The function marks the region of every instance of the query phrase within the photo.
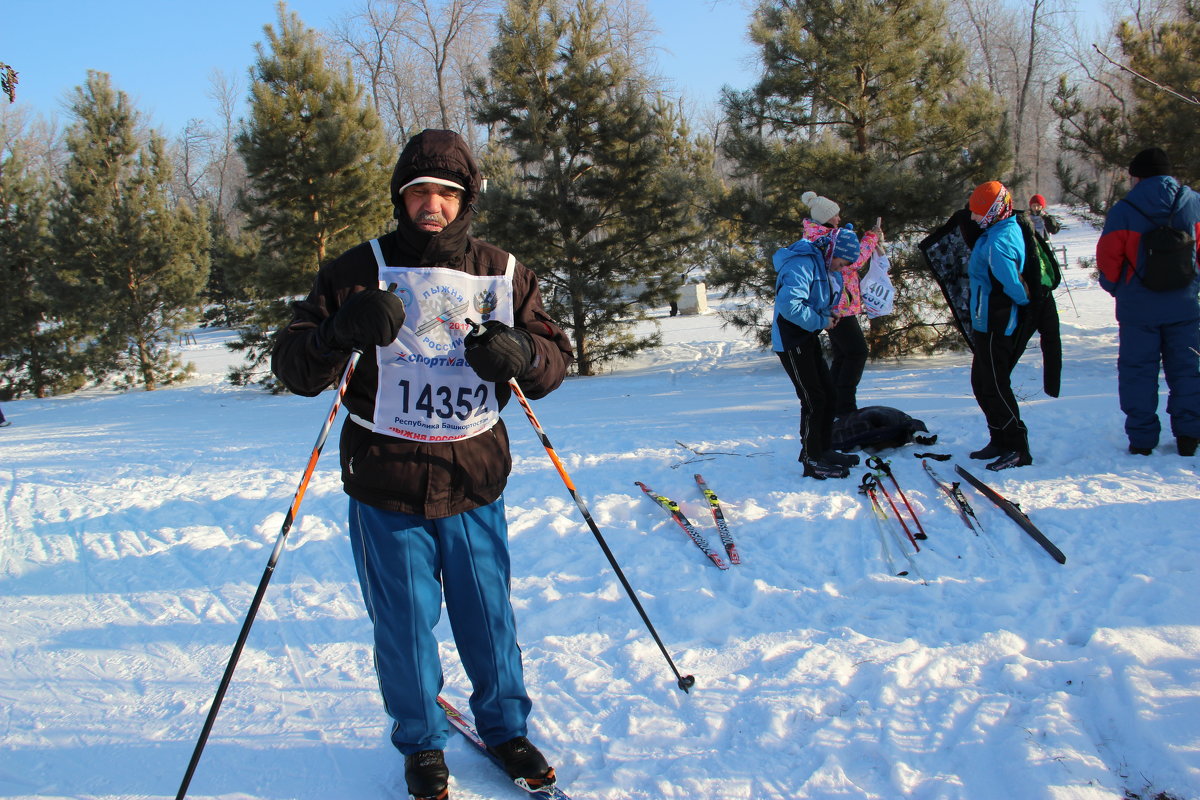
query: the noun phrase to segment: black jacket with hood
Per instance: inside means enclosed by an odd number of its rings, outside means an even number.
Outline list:
[[[374,432],[347,418],[341,432],[340,449],[342,478],[346,494],[370,506],[433,518],[449,517],[495,501],[504,489],[512,465],[507,433],[502,419],[485,433],[454,442],[415,442]],[[504,275],[509,254],[468,234],[481,184],[480,172],[464,140],[452,131],[426,130],[411,139],[398,160],[390,185],[398,230],[380,238],[380,247],[387,265],[452,268],[474,275]],[[324,347],[317,332],[320,322],[335,313],[349,294],[378,285],[378,266],[368,242],[357,245],[320,269],[308,298],[294,304],[294,319],[279,333],[272,359],[272,371],[292,392],[313,397],[340,379],[349,354]],[[525,395],[536,400],[561,385],[572,357],[569,338],[545,312],[534,272],[518,262],[513,279],[515,326],[530,332],[534,348],[533,367],[517,379]],[[467,188],[458,217],[435,235],[417,228],[408,217],[400,193],[401,187],[420,175],[449,178]],[[379,371],[375,359],[364,356],[353,374],[344,401],[349,413],[372,420]],[[501,408],[511,398],[507,385],[496,385]]]

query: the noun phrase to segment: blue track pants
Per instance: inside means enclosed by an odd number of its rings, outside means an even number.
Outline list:
[[[443,593],[458,654],[473,688],[470,704],[480,735],[491,746],[526,734],[526,720],[532,706],[525,690],[514,616],[509,597],[510,567],[503,500],[453,517],[437,519],[381,510],[350,499],[349,529],[354,559],[368,615],[374,625],[375,663],[386,711],[394,722],[390,739],[405,756],[422,750],[443,749],[449,734],[448,722],[435,701],[444,683],[434,628],[440,617]]]

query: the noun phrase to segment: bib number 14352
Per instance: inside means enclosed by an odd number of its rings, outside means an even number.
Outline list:
[[[485,407],[489,394],[489,388],[483,384],[462,387],[436,386],[428,384],[414,386],[407,380],[402,380],[397,383],[401,391],[400,398],[403,414],[407,415],[416,412],[422,414],[428,419],[438,418],[445,420],[456,418],[465,422]]]

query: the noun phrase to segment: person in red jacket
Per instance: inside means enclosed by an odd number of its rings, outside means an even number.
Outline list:
[[[1101,286],[1115,297],[1119,332],[1118,383],[1120,407],[1126,416],[1125,428],[1131,454],[1150,455],[1159,442],[1161,425],[1157,413],[1160,362],[1168,387],[1167,411],[1180,455],[1194,456],[1200,436],[1200,303],[1197,298],[1200,281],[1192,258],[1192,278],[1185,286],[1161,292],[1145,286],[1146,254],[1141,237],[1162,224],[1191,233],[1195,242],[1200,242],[1200,195],[1170,176],[1171,166],[1167,154],[1157,147],[1140,151],[1128,166],[1132,189],[1109,210],[1096,251]]]
[[[526,735],[531,702],[526,691],[509,588],[511,569],[502,495],[512,464],[507,433],[499,412],[510,399],[510,378],[531,398],[540,398],[561,385],[571,360],[570,340],[544,309],[534,273],[508,253],[468,234],[482,177],[464,140],[453,131],[425,130],[407,142],[390,181],[397,230],[353,248],[320,268],[308,298],[295,304],[294,319],[279,334],[272,361],[273,373],[293,392],[311,397],[337,381],[353,349],[364,353],[344,395],[348,415],[340,439],[342,482],[349,499],[349,533],[361,590],[374,630],[376,668],[395,747],[404,755],[407,789],[414,798],[440,800],[448,795],[449,772],[442,755],[450,727],[436,700],[444,682],[434,630],[444,599],[459,656],[474,690],[469,700],[480,735],[511,776],[534,788],[554,783],[554,771]]]

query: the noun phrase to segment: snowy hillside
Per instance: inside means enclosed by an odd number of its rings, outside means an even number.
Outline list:
[[[887,453],[930,538],[911,559],[927,582],[889,574],[872,516],[852,480],[816,482],[800,475],[797,400],[776,358],[724,328],[715,314],[661,319],[665,345],[609,376],[571,380],[534,408],[679,668],[697,679],[691,694],[681,692],[517,405],[505,410],[517,462],[508,492],[515,599],[534,711],[531,735],[557,767],[563,788],[574,798],[726,800],[824,798],[992,800],[1200,799],[1200,637],[1197,460],[1180,458],[1168,437],[1150,458],[1128,455],[1116,398],[1116,330],[1110,299],[1077,264],[1058,293],[1066,358],[1061,399],[1044,397],[1036,346],[1019,366],[1015,381],[1030,431],[1035,465],[992,475],[965,455],[986,442],[984,421],[971,396],[966,354],[871,364],[860,390],[860,403],[896,406],[925,421],[940,441]],[[331,398],[274,397],[222,383],[227,357],[217,333],[203,332],[187,354],[201,369],[190,385],[148,393],[95,393],[3,404],[14,425],[0,434],[0,798],[174,798],[221,674]],[[227,800],[403,799],[402,760],[390,747],[372,665],[370,635],[344,530],[345,504],[332,451],[318,467],[188,795]],[[986,529],[987,542],[972,535],[940,496],[912,452],[933,450],[956,457],[936,468],[948,477],[960,463],[1016,501],[1068,557],[1061,566],[972,488],[965,490]],[[706,536],[716,531],[692,477],[698,471],[721,497],[744,563],[722,573],[633,482],[673,496]],[[525,796],[456,737],[447,752],[458,800],[513,800]],[[1074,259],[1092,254],[1096,232],[1075,222],[1056,238]],[[464,702],[468,690],[446,628],[447,697]]]

